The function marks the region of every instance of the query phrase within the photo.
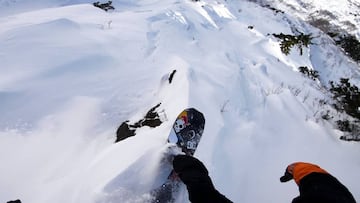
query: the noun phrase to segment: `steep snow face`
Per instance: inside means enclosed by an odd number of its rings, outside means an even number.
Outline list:
[[[315,0],[291,0],[287,1],[277,0],[265,0],[261,2],[270,3],[276,7],[303,19],[303,20],[322,19],[328,20],[329,22],[346,30],[350,33],[356,35],[360,40],[360,17],[360,2],[356,0],[341,0],[337,1]]]
[[[253,0],[260,5],[270,9],[279,9],[277,12],[281,11],[293,17],[298,18],[306,22],[310,22],[314,26],[328,32],[338,32],[340,29],[356,36],[360,40],[360,17],[360,4],[358,1],[348,0],[335,1],[291,0],[287,1],[277,0]],[[360,82],[358,73],[353,71],[354,70],[358,69],[358,65],[350,59],[344,59],[343,54],[339,54],[337,47],[333,45],[333,40],[322,32],[305,23],[306,24],[292,26],[292,32],[286,34],[292,34],[300,31],[307,34],[311,34],[314,38],[312,42],[316,44],[316,46],[311,46],[310,51],[310,56],[312,64],[312,68],[320,72],[320,80],[323,86],[329,86],[329,81],[338,81],[342,78],[350,78],[352,83],[359,86]],[[288,24],[294,24],[291,19]],[[351,66],[353,68],[347,68]]]
[[[307,24],[286,14],[276,13],[250,2],[242,1],[204,1],[200,2],[143,0],[145,1],[114,1],[117,11],[107,13],[89,4],[75,4],[39,10],[27,7],[31,12],[0,16],[0,48],[0,160],[0,202],[19,198],[28,203],[70,203],[143,202],[148,198],[148,191],[167,175],[160,163],[166,154],[170,154],[166,140],[173,121],[179,112],[186,107],[194,107],[203,112],[207,119],[204,134],[195,156],[205,163],[218,190],[235,202],[290,202],[298,193],[296,185],[292,183],[281,184],[278,179],[283,173],[287,164],[297,161],[306,161],[318,164],[340,179],[353,193],[356,199],[360,199],[359,171],[360,167],[358,143],[342,142],[337,138],[342,134],[334,129],[329,123],[320,119],[321,111],[329,107],[320,105],[319,101],[327,98],[320,84],[350,74],[355,81],[359,78],[359,68],[349,61],[336,46],[331,45],[330,40]],[[136,136],[114,144],[116,127],[124,120],[137,120],[151,107],[160,102],[164,113],[162,126],[153,129],[144,127],[138,131]],[[302,56],[295,47],[287,57],[280,50],[278,40],[272,37],[272,33],[291,33],[294,28],[305,33],[319,33],[318,43],[305,50]],[[320,71],[322,82],[313,81],[301,75],[297,70],[299,66],[306,66]],[[167,79],[172,70],[177,70],[170,85]],[[186,191],[183,190],[181,202],[187,200]]]

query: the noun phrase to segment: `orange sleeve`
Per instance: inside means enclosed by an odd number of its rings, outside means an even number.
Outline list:
[[[301,179],[309,174],[314,172],[328,174],[328,172],[316,165],[308,163],[300,162],[296,162],[298,163],[294,163],[293,174],[294,179],[298,186],[299,184]]]

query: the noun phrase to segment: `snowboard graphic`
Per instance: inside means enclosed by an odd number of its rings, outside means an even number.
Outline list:
[[[189,108],[182,111],[177,117],[174,123],[170,134],[168,140],[169,143],[173,143],[177,145],[184,153],[190,156],[193,156],[199,143],[204,130],[205,120],[203,114],[194,108]],[[171,203],[175,202],[176,198],[180,188],[181,182],[175,175],[173,170],[168,177],[165,183],[158,188],[151,192],[153,199],[152,203]]]

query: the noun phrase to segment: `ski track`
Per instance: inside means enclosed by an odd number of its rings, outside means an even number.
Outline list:
[[[244,1],[233,2],[213,1],[192,2],[147,0],[141,1],[113,1],[117,11],[106,13],[90,5],[88,1],[50,1],[47,5],[34,4],[32,9],[26,1],[19,1],[19,7],[15,7],[15,1],[1,0],[0,12],[7,8],[18,8],[0,15],[0,58],[3,62],[0,79],[0,159],[2,163],[0,170],[0,202],[19,198],[25,203],[66,202],[110,203],[115,202],[147,202],[150,198],[148,192],[160,184],[170,169],[161,171],[159,165],[168,152],[165,143],[173,121],[184,108],[193,107],[204,113],[206,120],[204,135],[195,154],[207,167],[217,189],[235,202],[290,202],[298,193],[295,183],[280,184],[279,179],[287,164],[296,161],[307,161],[319,164],[339,178],[352,192],[356,199],[360,199],[359,171],[360,167],[358,144],[338,141],[339,134],[327,123],[316,119],[316,101],[326,97],[318,87],[341,77],[350,77],[356,82],[359,78],[359,69],[336,47],[330,44],[328,38],[299,20],[287,15],[276,14],[253,3]],[[158,102],[166,114],[165,122],[158,128],[141,128],[135,136],[114,145],[116,127],[124,120],[136,121]],[[274,33],[291,33],[292,26],[318,34],[317,45],[305,50],[301,57],[295,47],[288,56],[282,55],[276,39],[267,35]],[[321,72],[321,83],[313,82],[298,73],[297,68],[305,65]],[[187,193],[184,187],[177,202],[187,202]],[[168,76],[175,69],[174,81],[169,85]],[[288,5],[302,3],[290,1]]]

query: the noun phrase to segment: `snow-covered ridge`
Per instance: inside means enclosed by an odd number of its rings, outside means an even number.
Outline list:
[[[183,108],[194,107],[203,112],[206,118],[205,131],[196,155],[206,164],[217,188],[235,202],[289,202],[298,192],[294,183],[280,184],[278,179],[283,172],[286,165],[294,161],[307,161],[319,164],[340,179],[359,201],[359,180],[358,143],[343,143],[338,138],[341,134],[328,123],[320,119],[318,113],[323,107],[317,102],[328,97],[322,92],[321,83],[349,76],[356,82],[359,77],[359,70],[329,39],[318,30],[287,14],[279,14],[250,2],[242,1],[159,1],[153,0],[135,1],[113,1],[117,10],[107,13],[89,4],[78,4],[58,0],[53,2],[51,8],[31,9],[24,7],[27,12],[0,15],[0,140],[0,202],[20,198],[24,203],[66,202],[71,203],[112,202],[139,202],[148,189],[148,185],[141,182],[144,177],[153,178],[157,162],[166,149],[165,142],[174,118]],[[161,102],[168,119],[158,128],[143,128],[134,136],[114,145],[116,127],[124,120],[135,120],[143,116],[149,108]],[[287,57],[281,52],[278,41],[270,34],[275,33],[291,33],[294,27],[303,32],[317,34],[316,44],[305,50],[301,57],[295,47]],[[321,72],[321,81],[313,81],[301,75],[296,69],[300,66],[307,66]],[[177,70],[170,85],[166,79],[173,70]],[[128,194],[129,189],[137,195]]]

